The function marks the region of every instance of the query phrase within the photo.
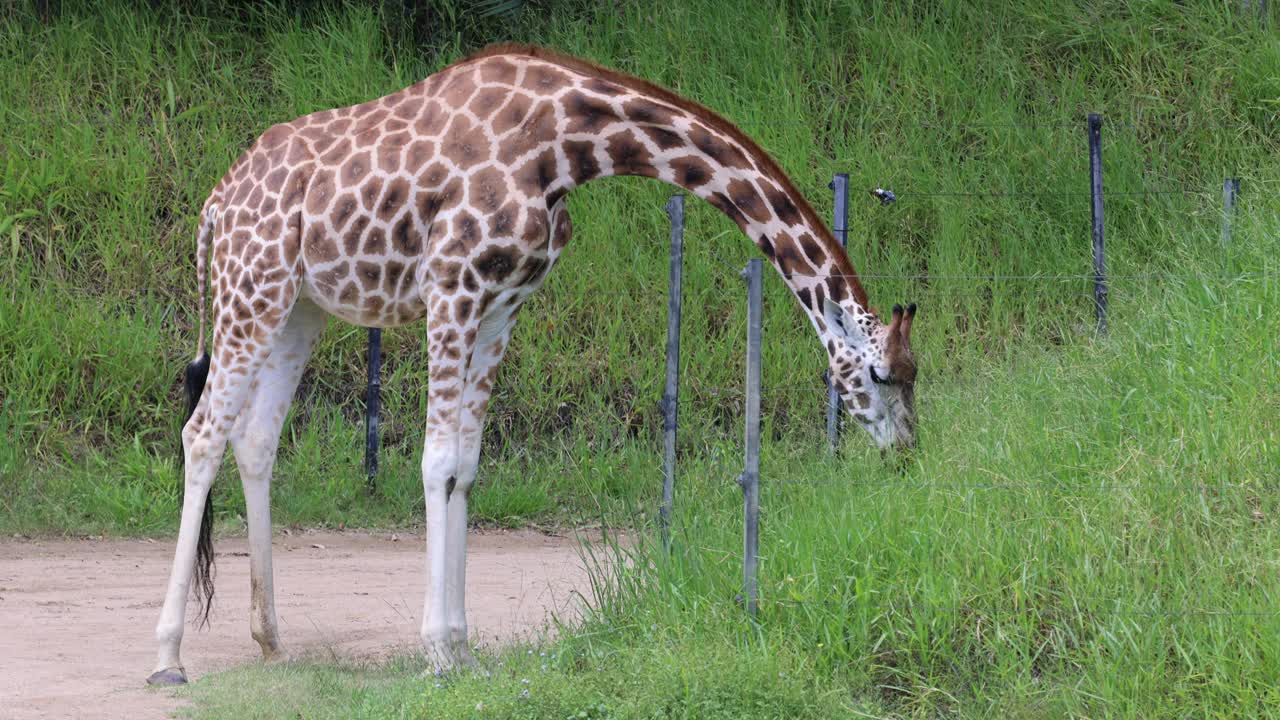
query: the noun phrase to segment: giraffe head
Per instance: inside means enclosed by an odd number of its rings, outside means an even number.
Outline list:
[[[914,400],[914,386],[917,370],[909,338],[917,305],[894,306],[891,320],[887,325],[868,312],[856,315],[828,298],[824,304],[824,320],[831,334],[828,344],[830,359],[830,377],[846,409],[861,426],[867,430],[881,450],[894,446],[910,449],[916,442],[916,416]]]

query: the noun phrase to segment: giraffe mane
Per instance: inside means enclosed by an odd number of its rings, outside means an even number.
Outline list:
[[[531,57],[583,74],[604,79],[660,100],[705,120],[712,128],[730,137],[763,165],[760,169],[764,174],[780,183],[784,192],[792,199],[804,219],[818,234],[820,244],[834,261],[836,272],[848,281],[853,299],[864,309],[870,311],[869,300],[853,265],[827,225],[821,221],[806,197],[798,189],[772,156],[734,124],[713,110],[650,81],[545,47],[515,43],[501,43],[488,46],[457,62],[455,66],[490,57],[502,55],[519,55]]]

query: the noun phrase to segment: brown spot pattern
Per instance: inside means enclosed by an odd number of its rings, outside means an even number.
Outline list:
[[[618,175],[647,176],[656,176],[656,169],[653,164],[653,158],[649,151],[628,131],[622,131],[610,136],[606,147],[606,151],[612,160],[614,173]]]
[[[632,122],[640,124],[649,124],[670,127],[673,123],[678,113],[675,109],[646,98],[635,98],[623,103],[623,110]]]
[[[548,94],[569,83],[569,79],[566,74],[546,64],[534,64],[527,69],[521,84],[539,94]]]
[[[330,218],[334,230],[338,232],[342,231],[349,220],[358,207],[358,201],[353,193],[348,192],[344,194],[335,202],[333,211]]]
[[[702,159],[695,156],[686,156],[673,159],[670,164],[674,172],[674,180],[677,184],[690,190],[694,190],[709,181],[713,175],[713,169]]]
[[[383,181],[380,176],[375,175],[370,177],[362,186],[360,192],[363,208],[368,211],[373,211],[378,200],[382,196]]]
[[[376,290],[381,281],[382,267],[381,263],[362,261],[356,262],[356,276],[366,291],[371,291]]]
[[[411,214],[405,214],[392,228],[391,236],[393,249],[402,255],[408,257],[415,257],[422,251],[422,239],[415,222]]]
[[[477,172],[471,176],[468,191],[468,203],[478,209],[488,213],[493,213],[499,208],[506,198],[506,183],[501,173],[496,168],[488,167]]]
[[[405,171],[411,174],[416,174],[423,166],[435,153],[435,144],[428,140],[419,139],[410,144],[405,154],[405,163],[404,167]]]
[[[493,246],[484,250],[476,260],[474,264],[477,271],[483,278],[493,283],[501,282],[514,271],[519,254],[514,246]]]
[[[587,141],[566,141],[563,146],[569,165],[569,174],[575,184],[581,184],[599,175],[601,169],[595,155],[595,144]]]
[[[568,119],[566,133],[597,133],[604,127],[616,122],[621,119],[619,115],[608,101],[588,95],[580,91],[572,91],[564,97],[564,106]]]
[[[693,145],[717,163],[729,167],[748,170],[753,168],[743,153],[723,138],[699,124],[695,123],[689,134],[689,138]]]
[[[755,187],[750,181],[740,178],[736,178],[728,184],[727,189],[731,200],[745,216],[758,223],[768,222],[770,215]]]
[[[408,134],[402,132],[382,139],[377,145],[377,163],[378,169],[387,174],[395,173],[400,169],[404,146],[408,140]]]
[[[543,101],[537,104],[522,123],[513,139],[504,139],[504,143],[498,153],[498,160],[505,164],[510,164],[531,149],[557,139],[555,107],[551,101]]]
[[[368,152],[362,152],[351,155],[343,164],[340,173],[341,182],[347,187],[354,187],[364,179],[370,170],[370,156]]]
[[[552,149],[547,148],[515,172],[515,180],[520,191],[528,197],[542,195],[556,178],[556,157]]]
[[[472,123],[464,116],[456,116],[450,125],[442,143],[441,153],[460,168],[466,169],[488,160],[491,152],[483,127]]]
[[[481,236],[481,225],[479,220],[471,213],[463,211],[454,218],[452,231],[453,235],[452,241],[445,248],[445,252],[452,255],[465,255],[470,253],[479,243]]]
[[[505,88],[495,87],[481,89],[473,98],[470,105],[470,110],[482,121],[486,120],[492,113],[500,107],[509,91]]]
[[[377,217],[384,221],[391,221],[408,200],[410,189],[408,181],[402,177],[397,177],[387,184],[386,190],[377,209]]]
[[[495,83],[505,85],[511,85],[515,80],[517,72],[515,66],[507,60],[499,58],[494,58],[486,61],[480,65],[480,78],[482,83]]]
[[[773,210],[776,217],[786,225],[793,226],[800,224],[802,220],[798,207],[784,192],[770,185],[765,188],[766,198]]]
[[[523,93],[515,93],[492,121],[491,125],[495,134],[500,135],[506,133],[520,124],[526,116],[532,104],[531,98]]]
[[[386,234],[382,227],[373,227],[367,234],[364,245],[364,253],[367,255],[378,256],[386,253]]]
[[[308,230],[303,244],[304,250],[304,256],[308,264],[317,265],[331,262],[337,259],[339,254],[338,248],[332,237],[327,233],[322,225],[312,225]]]

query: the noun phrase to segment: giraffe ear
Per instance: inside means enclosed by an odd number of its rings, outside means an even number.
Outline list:
[[[837,303],[828,298],[824,298],[823,309],[823,319],[833,334],[839,337],[848,345],[852,347],[859,347],[865,344],[867,337],[865,330],[861,327],[856,319],[852,317]]]
[[[899,327],[899,334],[902,340],[903,345],[910,349],[910,334],[917,308],[916,304],[913,302],[907,305],[903,318]]]

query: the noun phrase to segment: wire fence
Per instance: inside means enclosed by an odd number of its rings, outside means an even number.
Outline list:
[[[1043,619],[1120,617],[1169,619],[1262,618],[1280,617],[1280,611],[1182,607],[1171,609],[1139,609],[1088,598],[1083,606],[1073,601],[1066,607],[1028,602],[1020,606],[966,603],[924,603],[911,600],[853,599],[831,600],[759,596],[759,507],[758,494],[762,476],[758,469],[759,443],[759,417],[748,413],[744,467],[748,468],[738,479],[744,490],[746,528],[744,532],[744,581],[740,602],[754,619],[762,607],[814,607],[837,611],[844,615],[860,611],[887,614],[916,615],[920,613],[986,616],[1025,616]],[[1092,483],[1049,476],[1041,480],[973,482],[838,479],[764,475],[764,485],[777,488],[858,487],[898,491],[917,490],[950,492],[999,491],[1022,493],[1041,491],[1072,494],[1101,492],[1218,493],[1230,492],[1258,495],[1280,492],[1280,483],[1116,482],[1103,477]],[[765,389],[749,375],[741,394],[748,409]],[[1241,275],[1193,274],[1174,274],[1173,277],[1240,279]],[[803,388],[820,389],[817,384],[770,386],[770,390]],[[1276,273],[1249,273],[1242,276],[1253,278],[1273,277]],[[747,365],[752,366],[751,352],[759,353],[749,345]],[[1164,275],[1154,274],[1142,276],[1163,279]],[[754,269],[747,272],[760,272],[757,260]]]
[[[995,606],[960,602],[935,604],[759,597],[760,415],[760,312],[748,312],[747,383],[743,389],[698,387],[700,392],[742,399],[746,408],[744,471],[737,479],[744,496],[743,591],[739,601],[753,618],[761,606],[815,605],[850,610],[856,607],[877,611],[920,611],[995,615],[1164,617],[1272,617],[1280,612],[1205,608],[1133,609],[1090,600],[1087,607]],[[895,193],[878,188],[870,192],[888,205],[900,197],[1013,198],[1049,194],[1092,199],[1094,272],[1073,274],[1031,273],[1027,274],[865,273],[857,278],[921,281],[1052,283],[1093,282],[1093,292],[1069,294],[1092,300],[1097,310],[1098,333],[1106,334],[1106,285],[1113,281],[1189,281],[1228,284],[1280,278],[1278,271],[1106,273],[1100,158],[1092,163],[1093,186],[1086,192],[992,191],[988,192],[922,191]],[[1226,493],[1264,494],[1280,491],[1280,484],[1189,482],[1110,482],[1104,477],[1093,482],[1051,477],[1033,481],[926,482],[788,477],[769,477],[766,484],[777,488],[826,486],[932,490],[959,492],[981,491],[1090,493],[1095,492]],[[672,232],[666,388],[661,402],[665,445],[660,529],[665,547],[670,545],[670,523],[675,495],[675,446],[677,434],[678,364],[684,219],[682,198],[676,195],[667,206]],[[826,390],[829,447],[833,451],[839,446],[842,401],[830,387],[815,383],[770,385],[768,391]],[[834,234],[845,245],[848,224],[848,176],[837,175],[830,186],[835,195]],[[1228,178],[1224,183],[1223,242],[1229,244],[1239,180]],[[748,308],[758,308],[761,262],[753,259],[741,274],[749,282]],[[1168,188],[1106,193],[1132,197],[1179,194],[1210,194],[1217,191],[1198,188]],[[1091,151],[1100,151],[1096,135],[1091,138]],[[782,272],[788,282],[799,276]],[[730,271],[738,268],[719,260]]]
[[[1051,481],[972,483],[962,482],[929,482],[838,480],[803,478],[770,477],[769,482],[775,485],[802,485],[809,486],[832,485],[844,487],[891,487],[897,489],[1002,490],[1022,491],[1039,489],[1057,491],[1146,491],[1169,492],[1207,492],[1230,491],[1280,492],[1280,484],[1224,483],[1185,483],[1181,482],[1161,483],[1140,482],[1136,483],[1098,481],[1094,483]]]
[[[1093,113],[1083,112],[1048,116],[1021,121],[951,120],[924,121],[886,116],[873,107],[862,107],[855,121],[843,123],[848,127],[893,129],[908,128],[948,131],[1001,130],[1079,130]],[[1176,130],[1197,129],[1274,132],[1280,129],[1280,112],[1250,121],[1224,117],[1219,114],[1187,112],[1175,117],[1143,116],[1129,116],[1104,112],[1108,129],[1141,130]],[[785,120],[753,117],[729,118],[738,127],[811,127],[824,124],[824,119],[834,116],[844,116],[848,109],[847,104],[834,103],[816,111],[815,119]],[[120,124],[130,120],[153,122],[152,114],[118,112],[111,108],[91,107],[79,123],[72,121],[63,125],[94,125],[98,122]],[[40,114],[56,108],[17,104],[0,108],[0,117],[6,124],[49,125],[51,117],[34,117],[23,113],[24,108]],[[169,105],[151,107],[155,112],[170,112]],[[317,106],[316,111],[330,108]]]

